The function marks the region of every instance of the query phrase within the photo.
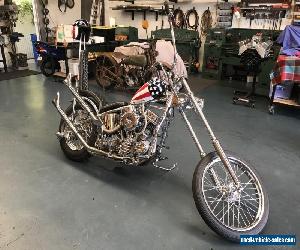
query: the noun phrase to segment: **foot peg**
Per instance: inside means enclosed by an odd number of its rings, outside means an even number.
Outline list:
[[[170,171],[177,167],[177,163],[173,164],[171,168],[166,168],[158,165],[158,162],[165,160],[169,159],[168,158],[168,157],[157,156],[157,157],[153,163],[152,164],[154,167],[160,169],[164,171]]]

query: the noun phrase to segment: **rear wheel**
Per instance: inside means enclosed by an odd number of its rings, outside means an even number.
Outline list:
[[[75,134],[67,124],[64,119],[61,119],[60,125],[59,127],[59,131],[63,136],[60,141],[61,148],[67,158],[71,160],[80,162],[89,159],[90,155],[84,146]],[[68,117],[72,122],[79,133],[87,143],[89,145],[94,145],[97,138],[96,131],[96,126],[92,122],[91,117],[90,119],[89,114],[78,105],[75,106],[74,111],[72,105],[67,108],[66,113]]]
[[[96,65],[96,73],[95,71],[96,79],[98,85],[105,89],[108,89],[114,87],[114,86],[118,80],[118,76],[117,75],[118,71],[117,67],[117,63],[112,57],[104,55],[102,55],[97,58]]]
[[[44,58],[42,62],[40,67],[42,74],[46,76],[47,77],[51,76],[55,73],[57,66],[54,59],[50,57],[45,57],[47,58]]]
[[[257,234],[261,232],[267,223],[269,211],[269,202],[268,197],[261,180],[254,168],[238,157],[231,153],[226,153],[233,169],[240,183],[240,188],[236,189],[232,179],[220,159],[216,152],[212,152],[204,157],[196,167],[193,178],[193,194],[196,206],[201,216],[210,228],[223,237],[231,241],[239,242],[240,235],[251,234]]]

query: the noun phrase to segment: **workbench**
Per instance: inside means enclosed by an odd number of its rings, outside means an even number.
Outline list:
[[[289,106],[294,107],[300,107],[300,103],[295,100],[291,97],[290,99],[283,99],[275,98],[275,93],[278,86],[283,83],[289,81],[289,82],[293,82],[295,84],[300,84],[300,58],[295,56],[293,56],[279,55],[276,62],[272,72],[271,77],[272,91],[270,100],[269,111],[270,115],[275,113],[275,106],[276,104]]]
[[[280,33],[280,31],[250,29],[230,28],[232,29],[213,28],[209,30],[204,46],[204,55],[202,73],[204,78],[220,80],[222,79],[245,80],[246,78],[246,73],[240,61],[239,50],[239,42],[247,39],[251,39],[254,35],[261,32],[264,40],[271,38],[271,40],[275,41]],[[260,87],[267,89],[270,81],[269,75],[273,67],[280,50],[280,46],[274,43],[272,50],[272,55],[261,63],[261,71],[258,76]]]

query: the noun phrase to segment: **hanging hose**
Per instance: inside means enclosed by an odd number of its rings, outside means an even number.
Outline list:
[[[192,29],[197,30],[199,25],[199,16],[194,6],[193,8],[187,11],[186,16],[186,24],[188,28]],[[194,16],[194,24],[192,25],[191,26],[190,19],[191,16]]]
[[[200,29],[201,33],[201,37],[205,37],[207,35],[208,31],[212,26],[212,16],[210,11],[208,7],[207,11],[206,9],[202,15],[201,20],[201,27]]]
[[[185,24],[184,12],[179,8],[177,9],[175,9],[173,13],[173,17],[172,22],[174,27],[177,28],[184,28]]]

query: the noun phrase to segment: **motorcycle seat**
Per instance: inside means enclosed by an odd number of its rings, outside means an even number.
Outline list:
[[[114,103],[106,105],[99,110],[99,113],[107,112],[107,111],[111,110],[125,106],[129,105],[128,104],[127,102],[118,102]]]
[[[132,65],[141,67],[145,67],[147,64],[147,57],[144,55],[133,55],[131,56],[126,57],[121,61],[125,64],[128,65]]]
[[[126,55],[120,52],[114,52],[112,53],[112,57],[113,57],[117,59],[122,60],[127,57]]]
[[[126,65],[131,65],[135,66],[144,67],[147,65],[147,57],[144,55],[132,55],[128,56],[120,52],[113,52],[112,55],[115,58],[120,60]]]

